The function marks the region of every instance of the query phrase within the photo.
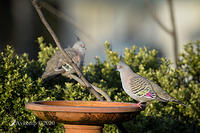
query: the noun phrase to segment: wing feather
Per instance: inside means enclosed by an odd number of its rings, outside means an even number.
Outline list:
[[[149,81],[144,78],[140,76],[134,76],[136,77],[132,77],[130,80],[131,89],[132,93],[133,93],[137,96],[140,97],[144,97],[154,99],[156,98],[156,94],[153,89],[152,86]]]
[[[64,57],[60,51],[57,51],[50,59],[47,63],[45,70],[45,71],[42,76],[43,79],[48,77],[51,76],[63,73],[64,72],[66,71],[61,67],[64,65],[68,63],[68,62]],[[72,59],[75,64],[77,64],[78,67],[80,67],[80,59],[81,61],[80,55],[75,49],[71,48],[66,48],[65,50],[67,53]]]

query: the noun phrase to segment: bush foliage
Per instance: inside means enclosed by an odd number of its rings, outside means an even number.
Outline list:
[[[131,132],[189,132],[200,132],[200,101],[199,97],[200,93],[200,41],[197,41],[186,44],[184,53],[180,54],[177,68],[175,69],[171,67],[171,62],[163,58],[157,57],[157,50],[148,50],[146,47],[137,49],[134,44],[131,49],[125,48],[123,60],[137,73],[153,81],[158,84],[172,95],[184,103],[188,105],[188,107],[169,102],[170,103],[163,103],[156,101],[150,102],[145,110],[140,113],[134,120],[124,123],[125,127]],[[25,109],[25,103],[28,102],[46,100],[96,100],[94,96],[89,93],[87,89],[82,87],[74,81],[61,76],[58,76],[47,81],[42,81],[40,77],[45,68],[46,63],[58,48],[53,48],[52,44],[46,45],[42,37],[37,39],[40,46],[40,51],[38,54],[38,60],[29,60],[27,54],[17,55],[12,47],[8,45],[4,51],[0,54],[0,102],[1,106],[0,115],[0,132],[64,132],[62,124],[56,123],[55,125],[49,126],[41,124],[35,125],[37,128],[32,125],[27,126],[19,125],[9,126],[14,120],[19,121],[38,122],[39,120],[29,111]],[[107,42],[105,42],[105,48],[107,57],[105,61],[101,61],[98,57],[95,58],[95,62],[83,67],[82,71],[90,83],[91,83],[106,91],[113,101],[128,102],[136,102],[125,93],[122,88],[119,74],[116,70],[116,66],[119,60],[119,55],[111,49],[111,45]],[[118,132],[114,125],[105,125],[104,132]]]

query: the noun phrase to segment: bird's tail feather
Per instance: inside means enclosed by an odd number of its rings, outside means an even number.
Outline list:
[[[164,102],[166,102],[171,101],[182,105],[186,107],[188,107],[188,105],[184,104],[176,99],[174,97],[173,100],[166,100],[159,97],[157,97],[158,100]]]
[[[44,73],[41,77],[43,80],[47,78],[49,76],[45,74]]]
[[[157,100],[161,101],[162,102],[167,102],[169,101],[162,98],[158,97],[157,96]]]
[[[186,107],[188,107],[188,105],[184,104],[181,102],[177,100],[173,100],[172,102],[175,102],[182,105]]]

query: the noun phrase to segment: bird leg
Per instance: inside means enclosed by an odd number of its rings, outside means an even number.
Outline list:
[[[67,63],[64,65],[62,65],[62,68],[67,72],[71,71],[73,68]]]
[[[66,72],[69,72],[73,69],[72,66],[70,66],[67,62],[66,64],[61,66]]]
[[[67,72],[63,73],[65,74],[71,79],[72,79],[71,75],[72,74],[67,71],[69,71],[66,67],[62,65],[62,68]],[[68,67],[71,67],[70,65],[66,64]],[[71,69],[72,68],[70,68],[70,69]],[[62,75],[63,75],[63,74],[62,73]]]

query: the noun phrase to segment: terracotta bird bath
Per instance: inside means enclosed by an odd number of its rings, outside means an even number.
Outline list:
[[[102,131],[103,124],[116,123],[127,121],[132,119],[142,110],[135,105],[137,104],[131,103],[116,102],[96,101],[39,101],[37,102],[26,103],[26,109],[28,109],[32,111],[37,117],[43,120],[53,121],[57,122],[64,123],[65,132],[68,133],[79,133],[77,132],[86,133],[101,133]]]

